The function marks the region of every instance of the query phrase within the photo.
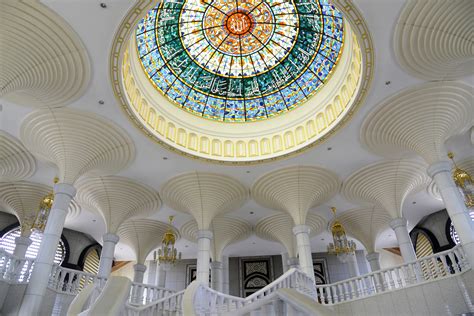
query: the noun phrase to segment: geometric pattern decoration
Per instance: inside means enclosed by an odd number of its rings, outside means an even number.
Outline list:
[[[269,284],[273,281],[273,266],[271,257],[250,257],[248,258],[240,258],[241,280],[241,291],[242,297],[246,297],[254,293]]]
[[[227,122],[243,122],[261,120],[287,112],[307,100],[326,83],[342,52],[343,40],[343,23],[342,14],[326,0],[296,1],[284,1],[278,0],[266,1],[248,0],[244,1],[206,0],[198,1],[179,0],[171,2],[164,2],[151,9],[138,24],[136,31],[138,54],[143,68],[151,83],[173,103],[186,111],[208,119]]]

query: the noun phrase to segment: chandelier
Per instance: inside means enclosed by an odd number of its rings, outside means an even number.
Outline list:
[[[333,213],[335,218],[331,227],[331,231],[333,238],[334,243],[329,243],[328,248],[328,254],[334,254],[338,256],[344,256],[354,254],[356,249],[356,245],[354,241],[348,240],[346,234],[345,230],[343,226],[336,218],[336,207],[330,207]]]
[[[50,211],[54,202],[54,193],[52,190],[51,192],[44,196],[40,202],[38,211],[37,211],[35,220],[34,221],[32,225],[31,230],[43,233],[47,222]],[[56,176],[54,179],[54,184],[58,183],[59,180]]]
[[[452,174],[453,179],[456,185],[464,197],[466,207],[470,208],[474,208],[474,182],[471,176],[468,172],[464,170],[459,168],[456,164],[454,160],[454,154],[450,151],[447,156],[453,161],[454,167]]]
[[[158,260],[160,264],[172,264],[174,265],[177,261],[181,260],[181,252],[178,253],[177,249],[175,248],[176,236],[172,229],[172,222],[175,216],[169,216],[169,222],[170,226],[163,236],[162,241],[161,247],[158,251]]]

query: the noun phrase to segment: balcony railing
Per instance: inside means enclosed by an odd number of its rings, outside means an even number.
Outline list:
[[[22,259],[18,258],[4,250],[5,249],[0,248],[0,279],[1,279],[12,284],[19,284],[28,283],[29,279],[34,263],[33,259],[26,258]]]

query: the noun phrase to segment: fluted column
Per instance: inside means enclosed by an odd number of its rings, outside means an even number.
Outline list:
[[[159,287],[166,288],[166,282],[167,270],[168,270],[164,263],[160,263],[158,266],[158,282],[157,286]]]
[[[155,260],[151,260],[149,263],[147,282],[147,283],[153,285],[157,285],[157,267],[158,265],[156,261]]]
[[[211,264],[211,276],[212,288],[217,291],[219,292],[223,292],[223,263],[218,261],[212,261]]]
[[[145,272],[147,267],[143,264],[138,263],[133,266],[134,268],[134,277],[133,282],[138,283],[143,283],[144,275]]]
[[[299,262],[298,258],[294,257],[291,257],[287,259],[287,263],[288,269],[297,268],[299,268]],[[313,272],[314,274],[314,271]]]
[[[209,263],[210,257],[210,242],[213,237],[213,233],[208,230],[199,230],[197,233],[198,252],[197,261],[197,271],[196,280],[205,284],[205,285],[209,285],[209,273],[210,261]]]
[[[377,252],[372,252],[368,254],[367,253],[366,258],[369,263],[372,272],[378,271],[381,269],[380,266],[380,254]]]
[[[416,261],[416,256],[411,239],[408,232],[407,225],[407,220],[401,217],[394,219],[390,222],[390,227],[394,230],[400,249],[403,258],[405,263],[410,262]]]
[[[309,235],[310,231],[310,227],[306,225],[298,225],[293,228],[293,232],[296,237],[299,259],[299,265],[302,271],[306,273],[309,276],[314,279],[313,261],[312,260],[310,241]]]
[[[35,315],[39,314],[41,306],[47,287],[56,251],[62,232],[71,199],[75,196],[76,190],[72,185],[64,183],[59,183],[54,185],[54,202],[48,218],[42,240],[26,292],[20,310],[20,315]]]
[[[109,233],[103,234],[103,245],[100,258],[98,276],[105,278],[109,277],[112,268],[114,257],[115,247],[119,240],[119,236],[115,234]]]
[[[288,253],[284,252],[282,252],[281,255],[282,263],[282,267],[283,273],[284,273],[289,270],[288,261],[288,257],[289,259]]]
[[[15,238],[15,248],[13,254],[16,257],[21,259],[25,258],[28,247],[31,245],[32,241],[29,237],[25,236],[20,236]]]
[[[470,265],[474,267],[474,224],[470,217],[463,198],[461,194],[453,181],[451,172],[452,166],[450,162],[446,161],[441,161],[431,165],[427,170],[429,176],[433,178],[439,190],[449,216],[456,230]]]

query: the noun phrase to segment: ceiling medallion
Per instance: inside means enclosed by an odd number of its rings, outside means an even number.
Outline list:
[[[341,13],[325,0],[314,0],[302,2],[282,0],[270,1],[247,0],[243,1],[207,0],[179,0],[163,2],[151,10],[138,24],[135,34],[140,61],[146,74],[155,87],[175,105],[195,115],[209,119],[233,123],[262,120],[279,115],[295,108],[307,100],[326,83],[342,52],[343,40],[343,21]]]

